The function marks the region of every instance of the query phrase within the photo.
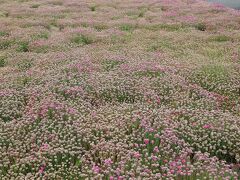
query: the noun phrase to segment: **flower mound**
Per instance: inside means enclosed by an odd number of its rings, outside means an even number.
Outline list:
[[[14,1],[0,0],[0,149],[0,179],[108,179],[112,180],[139,179],[238,179],[240,170],[240,53],[239,44],[240,12],[217,4],[211,4],[201,0],[143,0],[139,1],[125,0],[91,0],[43,0],[39,1],[29,0]]]

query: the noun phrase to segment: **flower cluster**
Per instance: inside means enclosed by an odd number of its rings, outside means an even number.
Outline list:
[[[97,0],[69,0],[13,1],[1,0],[0,5],[0,158],[0,179],[108,179],[113,180],[136,179],[238,179],[240,175],[240,57],[239,41],[240,15],[239,11],[227,8],[218,4],[211,4],[202,0],[143,0],[135,1],[123,0],[119,1]]]

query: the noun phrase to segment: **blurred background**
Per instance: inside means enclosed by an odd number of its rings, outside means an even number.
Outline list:
[[[225,5],[236,9],[240,9],[240,0],[207,0],[210,2],[221,3]]]

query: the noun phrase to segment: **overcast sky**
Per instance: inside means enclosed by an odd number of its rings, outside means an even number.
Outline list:
[[[207,1],[213,2],[222,3],[226,5],[231,7],[240,8],[240,0],[209,0]]]

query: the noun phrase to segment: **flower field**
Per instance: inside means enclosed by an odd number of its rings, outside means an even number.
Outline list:
[[[0,0],[0,180],[19,179],[67,179],[71,180],[80,179],[124,180],[145,179],[151,180],[166,179],[186,180],[205,179],[238,180],[240,176],[240,11],[228,8],[218,4],[211,4],[202,0]]]

